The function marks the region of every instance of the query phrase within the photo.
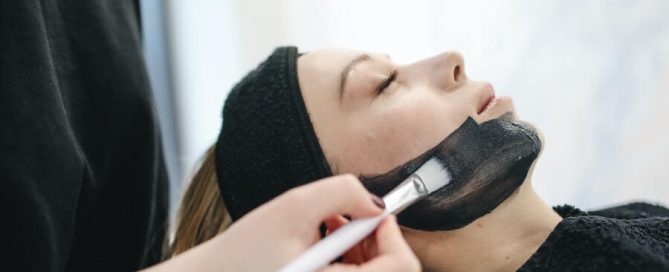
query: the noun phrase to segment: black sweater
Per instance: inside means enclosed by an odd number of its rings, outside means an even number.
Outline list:
[[[0,271],[129,271],[158,261],[166,225],[167,205],[167,181],[161,153],[159,131],[154,117],[148,79],[143,60],[137,2],[128,0],[1,0],[0,5],[0,238]]]
[[[663,207],[642,203],[634,203],[628,205],[590,212],[585,212],[568,205],[555,207],[555,210],[564,218],[557,226],[538,250],[518,271],[669,271],[669,210]]]

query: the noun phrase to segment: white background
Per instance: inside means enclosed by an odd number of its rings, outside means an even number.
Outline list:
[[[280,45],[297,45],[303,52],[332,46],[386,53],[399,63],[411,62],[448,50],[457,50],[463,53],[470,78],[492,81],[498,94],[512,96],[519,114],[542,130],[546,139],[545,148],[535,171],[534,185],[549,204],[571,203],[587,210],[635,200],[669,203],[669,106],[669,1],[369,1],[359,0],[303,1],[201,0],[168,2],[168,22],[172,56],[179,148],[179,161],[186,175],[191,174],[194,163],[215,140],[220,129],[222,104],[232,85]]]

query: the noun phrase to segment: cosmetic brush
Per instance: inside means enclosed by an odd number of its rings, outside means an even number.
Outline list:
[[[327,265],[340,256],[375,230],[383,219],[390,214],[397,214],[412,204],[445,186],[451,182],[452,176],[446,165],[439,159],[432,157],[407,178],[382,198],[387,206],[382,214],[374,217],[353,220],[327,236],[314,245],[305,252],[282,268],[280,272],[306,272],[319,270]]]

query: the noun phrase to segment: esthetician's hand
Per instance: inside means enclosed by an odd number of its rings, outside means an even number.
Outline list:
[[[328,178],[293,189],[276,198],[251,212],[232,225],[229,229],[207,242],[181,254],[174,258],[151,269],[153,271],[276,271],[308,249],[312,245],[319,240],[319,226],[326,221],[331,228],[339,227],[345,220],[340,214],[349,215],[354,218],[375,216],[381,213],[383,209],[375,204],[374,197],[367,192],[358,179],[351,175],[343,175]],[[384,220],[374,234],[364,242],[367,252],[361,252],[359,246],[355,254],[363,254],[365,258],[356,260],[355,264],[333,264],[322,271],[420,271],[419,262],[402,237],[393,215]]]

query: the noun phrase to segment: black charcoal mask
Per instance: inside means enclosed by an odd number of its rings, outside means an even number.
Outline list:
[[[541,142],[534,128],[528,124],[514,119],[510,112],[502,117],[479,124],[470,117],[456,130],[435,147],[418,157],[384,174],[369,178],[362,177],[363,184],[370,192],[383,196],[399,184],[425,162],[433,156],[441,160],[450,169],[454,181],[406,209],[398,215],[398,220],[401,225],[415,229],[431,231],[457,229],[465,226],[482,216],[490,212],[511,195],[524,181],[532,164],[538,156],[541,149]]]

